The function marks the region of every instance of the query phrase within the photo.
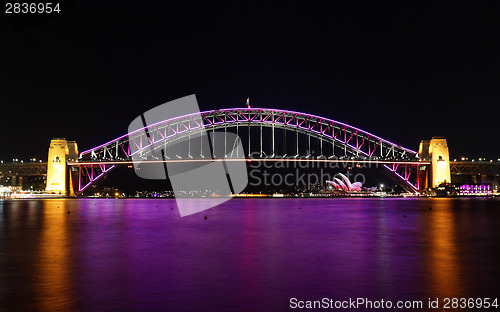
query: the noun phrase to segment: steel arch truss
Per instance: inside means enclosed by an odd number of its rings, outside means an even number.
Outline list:
[[[187,136],[192,136],[204,130],[208,132],[231,127],[252,126],[269,127],[273,128],[273,151],[269,157],[275,157],[274,148],[274,128],[297,132],[297,157],[299,152],[298,145],[298,133],[318,139],[321,144],[321,154],[318,158],[323,156],[323,143],[331,144],[333,152],[339,147],[344,150],[344,157],[349,153],[351,159],[360,159],[394,161],[417,161],[417,152],[400,146],[361,129],[327,118],[299,112],[276,109],[250,108],[229,109],[213,110],[181,116],[159,122],[137,130],[101,145],[81,153],[79,161],[110,161],[131,160],[133,156],[146,159],[150,151]],[[80,169],[79,178],[86,179],[86,183],[80,183],[79,191],[83,190],[110,170],[112,166],[102,168],[96,165],[88,165],[93,167]],[[387,168],[396,174],[415,189],[414,185],[410,183],[410,175],[398,174],[398,167],[392,167],[388,164]],[[259,155],[263,158],[261,137],[261,150]],[[253,151],[248,150],[248,156]]]
[[[410,186],[406,190],[413,191],[418,191],[420,188],[420,183],[418,175],[419,167],[420,169],[420,164],[416,163],[394,163],[390,164],[384,164],[384,167],[393,173],[400,181],[404,181],[406,186]]]
[[[94,148],[81,153],[80,158],[84,160],[128,160],[134,155],[156,144],[168,142],[204,130],[218,129],[230,126],[242,125],[275,127],[310,135],[333,144],[339,144],[353,155],[387,160],[391,159],[398,160],[415,160],[417,153],[412,150],[402,147],[358,128],[329,119],[308,114],[284,110],[252,108],[243,108],[239,109],[228,109],[208,111],[169,119],[140,129]]]
[[[76,167],[78,168],[78,189],[77,187],[78,192],[82,192],[99,179],[115,167],[115,165],[101,164],[95,163],[97,164],[90,164]],[[72,177],[74,177],[74,171],[72,169]]]

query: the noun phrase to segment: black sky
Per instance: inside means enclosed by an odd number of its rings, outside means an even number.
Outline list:
[[[50,138],[62,136],[77,142],[82,151],[126,133],[128,125],[137,115],[162,103],[194,93],[202,110],[243,106],[248,95],[253,106],[296,110],[324,116],[356,126],[416,151],[421,139],[444,135],[449,141],[451,156],[500,158],[499,140],[500,26],[499,11],[495,3],[437,2],[425,7],[417,2],[385,4],[357,2],[349,6],[340,2],[324,6],[303,2],[285,5],[239,4],[217,6],[209,2],[176,4],[170,2],[122,1],[113,4],[85,1],[64,1],[60,16],[7,16],[2,8],[0,40],[1,92],[1,139],[0,159],[39,157],[45,159]]]

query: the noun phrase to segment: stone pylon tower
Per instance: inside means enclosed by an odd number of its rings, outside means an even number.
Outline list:
[[[422,186],[426,188],[435,188],[444,183],[451,183],[451,181],[449,151],[446,139],[442,137],[434,137],[430,140],[422,140],[419,147],[419,158],[423,160],[429,160],[431,163],[430,170],[427,171],[426,183]]]
[[[65,195],[73,195],[72,183],[70,183],[70,175],[67,167],[66,162],[72,160],[77,160],[78,156],[78,149],[75,141],[68,141],[63,138],[53,138],[51,141],[48,153],[47,170],[47,177],[46,190],[47,192]]]

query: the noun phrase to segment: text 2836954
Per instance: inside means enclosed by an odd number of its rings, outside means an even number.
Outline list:
[[[61,13],[60,3],[29,3],[25,2],[21,3],[11,3],[9,2],[5,4],[5,13],[8,14],[48,14],[57,13],[55,14]]]

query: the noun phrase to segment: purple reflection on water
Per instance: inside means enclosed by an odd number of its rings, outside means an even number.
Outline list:
[[[362,297],[378,300],[422,300],[427,303],[427,298],[459,296],[498,296],[500,252],[497,242],[500,238],[500,204],[499,200],[413,199],[235,199],[201,214],[180,218],[174,200],[89,200],[0,201],[0,299],[0,311],[18,310],[138,311],[287,311],[292,296],[303,300],[319,300],[324,297],[339,299]]]

